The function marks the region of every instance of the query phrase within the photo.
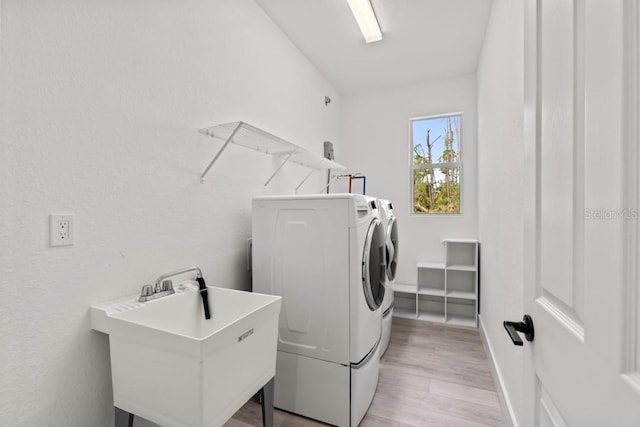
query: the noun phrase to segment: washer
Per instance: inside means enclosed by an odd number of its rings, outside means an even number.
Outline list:
[[[396,273],[398,256],[398,233],[397,220],[393,213],[393,207],[390,201],[382,199],[378,199],[378,205],[381,222],[385,231],[386,272],[385,273],[385,290],[384,299],[382,305],[382,326],[380,350],[380,358],[384,355],[390,340],[393,312],[394,294],[393,285]]]
[[[252,206],[253,289],[258,292],[283,296],[279,325],[275,388],[275,407],[338,426],[357,426],[367,411],[377,387],[382,316],[381,305],[384,299],[386,269],[384,231],[379,219],[376,200],[353,194],[324,194],[320,195],[268,196],[254,198]]]

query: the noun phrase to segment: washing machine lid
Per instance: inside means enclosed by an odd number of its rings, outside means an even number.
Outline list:
[[[381,223],[378,219],[374,219],[370,224],[365,241],[364,253],[362,263],[362,278],[364,295],[370,310],[374,311],[380,307],[384,298],[385,290],[385,273],[386,269],[385,250],[385,235],[383,227]]]
[[[398,255],[398,232],[396,218],[391,216],[388,223],[386,233],[386,270],[387,278],[392,281],[395,279],[397,267]]]

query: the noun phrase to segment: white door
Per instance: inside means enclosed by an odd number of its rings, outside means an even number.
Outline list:
[[[533,341],[513,351],[524,351],[525,386],[523,426],[640,426],[640,369],[638,341],[639,319],[637,268],[638,187],[637,162],[637,94],[638,0],[525,0],[525,118],[526,167],[525,268],[525,310],[533,320],[536,334]]]

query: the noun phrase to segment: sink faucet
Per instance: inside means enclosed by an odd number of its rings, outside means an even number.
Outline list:
[[[196,280],[198,284],[201,297],[203,301],[204,314],[206,319],[210,319],[210,314],[207,288],[200,269],[201,268],[193,266],[168,273],[160,275],[157,279],[154,288],[150,285],[143,286],[139,301],[143,302],[155,299],[175,293],[171,280],[168,278],[189,272],[194,271],[196,272]]]
[[[171,277],[175,276],[189,272],[194,271],[197,273],[196,278],[202,278],[202,273],[200,267],[192,266],[194,267],[189,267],[168,273],[160,275],[157,279],[155,283],[155,289],[161,289],[161,283],[170,278]]]

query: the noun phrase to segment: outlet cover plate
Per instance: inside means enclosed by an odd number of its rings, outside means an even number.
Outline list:
[[[74,244],[74,216],[71,214],[49,214],[50,224],[50,246],[65,246]]]

